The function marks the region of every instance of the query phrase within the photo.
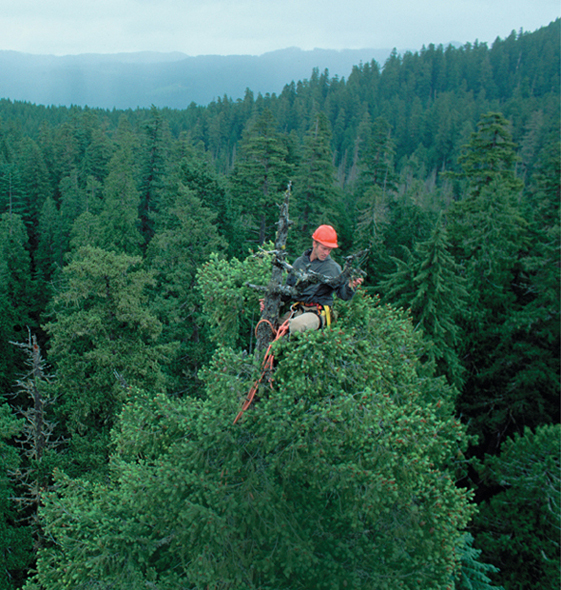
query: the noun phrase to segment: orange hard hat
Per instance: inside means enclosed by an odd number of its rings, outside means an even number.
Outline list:
[[[313,239],[323,245],[330,248],[338,248],[337,239],[337,235],[335,230],[332,226],[328,225],[320,225],[315,231],[312,236]]]

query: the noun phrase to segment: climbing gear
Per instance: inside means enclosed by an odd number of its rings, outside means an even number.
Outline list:
[[[328,225],[320,225],[315,231],[312,236],[312,239],[329,248],[338,248],[337,237],[336,231],[332,226]]]
[[[317,303],[312,303],[296,302],[291,306],[291,310],[296,311],[299,309],[306,313],[314,313],[320,317],[321,327],[326,326],[324,325],[330,326],[332,321],[332,312],[330,306],[326,305],[322,305]]]
[[[262,371],[260,376],[255,382],[251,388],[241,409],[234,421],[234,425],[248,408],[249,408],[260,385],[265,376],[268,372],[272,371],[273,367],[274,357],[271,351],[273,343],[284,336],[288,333],[291,319],[294,314],[292,309],[287,318],[279,327],[276,332],[273,325],[267,319],[261,319],[257,324],[255,328],[256,334],[258,328],[261,323],[268,323],[274,335],[274,338],[269,345],[265,353],[262,365]]]

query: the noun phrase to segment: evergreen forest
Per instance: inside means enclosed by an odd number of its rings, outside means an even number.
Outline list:
[[[560,19],[534,32],[514,32],[490,45],[434,46],[355,66],[346,79],[313,69],[309,79],[288,82],[281,93],[218,99],[207,105],[129,110],[59,107],[0,99],[0,590],[56,590],[305,590],[557,590],[560,586],[559,330],[560,244]],[[233,421],[261,369],[261,353],[254,340],[262,293],[249,285],[268,285],[280,206],[288,193],[291,222],[286,251],[290,263],[311,245],[311,233],[322,222],[337,228],[340,248],[331,254],[341,265],[353,254],[366,278],[351,301],[335,300],[336,321],[326,329],[274,341],[274,373],[239,422]]]

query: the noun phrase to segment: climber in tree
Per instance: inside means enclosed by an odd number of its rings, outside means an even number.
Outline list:
[[[309,330],[316,330],[330,324],[334,293],[343,300],[351,300],[358,286],[363,282],[363,278],[353,278],[334,286],[322,282],[310,284],[300,291],[298,301],[292,303],[291,309],[293,313],[290,323],[290,333],[301,332]],[[330,257],[331,251],[338,247],[336,230],[330,225],[320,225],[312,235],[312,247],[304,252],[293,264],[293,271],[288,275],[287,285],[298,289],[298,274],[312,272],[325,277],[335,278],[342,274],[341,266]]]

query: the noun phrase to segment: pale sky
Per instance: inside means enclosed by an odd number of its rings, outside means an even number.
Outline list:
[[[419,50],[423,45],[473,42],[477,40],[491,44],[498,37],[505,38],[514,30],[534,31],[561,16],[560,0],[86,0],[0,0],[0,50],[12,50],[36,54],[70,55],[88,53],[113,53],[147,51],[170,52],[178,51],[192,56],[211,54],[227,55],[240,54],[260,55],[267,52],[288,47],[333,49],[390,48]]]

